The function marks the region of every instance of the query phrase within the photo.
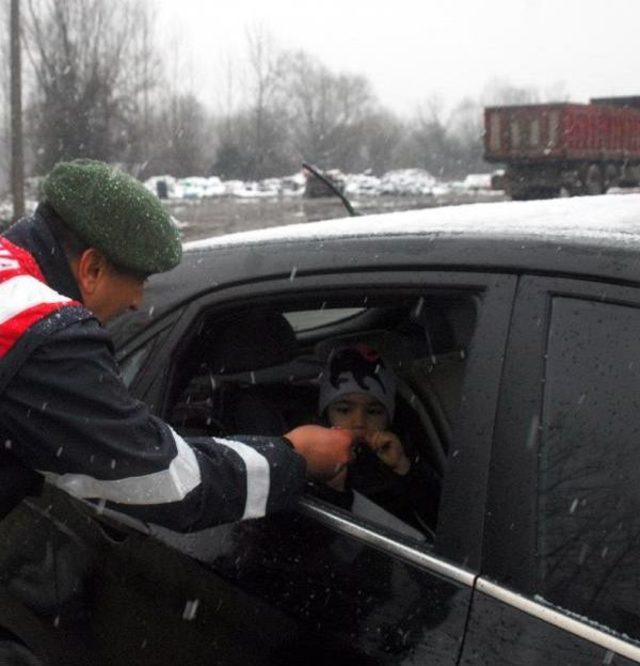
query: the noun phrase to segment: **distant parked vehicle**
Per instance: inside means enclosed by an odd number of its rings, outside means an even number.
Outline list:
[[[506,165],[505,184],[507,192],[514,199],[542,198],[559,196],[563,190],[570,195],[600,194],[615,186],[637,186],[640,182],[640,97],[629,97],[592,99],[589,104],[562,103],[487,107],[485,111],[485,160]]]
[[[492,184],[493,182],[493,174],[489,173],[482,173],[478,174],[469,174],[464,178],[463,184],[466,189],[473,192],[477,192],[483,190],[489,190],[494,189]]]
[[[387,172],[381,179],[381,193],[387,195],[398,196],[407,195],[412,196],[431,195],[433,188],[436,184],[436,180],[430,173],[423,169],[414,168],[412,169],[398,169]]]

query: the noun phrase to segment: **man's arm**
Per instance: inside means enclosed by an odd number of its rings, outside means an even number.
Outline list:
[[[304,486],[305,461],[283,439],[254,437],[229,440],[201,438],[188,443],[162,421],[150,414],[147,406],[131,397],[120,379],[110,347],[108,335],[93,319],[73,324],[52,336],[33,352],[3,392],[0,423],[11,436],[11,452],[25,465],[42,473],[48,481],[77,497],[105,502],[114,509],[181,531],[195,530],[220,523],[255,517],[292,506]],[[291,439],[295,448],[298,437],[294,435]]]

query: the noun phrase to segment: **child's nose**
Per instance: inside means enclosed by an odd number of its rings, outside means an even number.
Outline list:
[[[355,410],[352,415],[351,424],[352,429],[366,429],[366,414],[361,410]]]

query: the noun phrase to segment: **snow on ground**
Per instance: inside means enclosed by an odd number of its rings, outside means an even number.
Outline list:
[[[475,190],[487,190],[492,188],[492,174],[468,174],[463,182],[464,189]]]
[[[353,174],[346,177],[345,192],[346,196],[370,195],[374,196],[380,194],[381,185],[380,178],[367,174]]]
[[[302,196],[305,186],[305,176],[301,172],[282,178],[271,178],[259,181],[223,180],[215,176],[207,178],[193,177],[178,179],[171,176],[155,176],[145,181],[145,186],[152,192],[168,199],[195,200],[224,196],[242,199],[254,199]],[[463,182],[454,182],[438,181],[424,169],[400,169],[388,172],[380,178],[369,173],[359,174],[341,174],[341,179],[345,185],[345,194],[353,198],[384,195],[393,196],[435,196],[466,191],[491,190],[491,174],[477,174],[470,176]]]
[[[436,182],[435,178],[425,170],[421,169],[402,169],[388,172],[381,178],[380,185],[380,193],[394,195],[427,195],[431,194]]]
[[[303,196],[305,188],[305,177],[302,171],[285,177],[264,179],[260,181],[223,180],[216,176],[179,178],[169,175],[158,175],[149,178],[143,183],[148,190],[169,202],[196,203],[206,199],[225,197],[243,200],[290,198]],[[380,196],[393,197],[444,197],[478,191],[491,192],[491,174],[474,174],[463,181],[455,182],[438,180],[425,170],[414,168],[389,171],[380,177],[368,173],[358,174],[340,174],[340,181],[344,183],[346,196],[354,200]],[[9,195],[5,198],[0,198],[0,221],[10,219],[12,211]],[[29,200],[26,212],[34,210],[37,202]]]

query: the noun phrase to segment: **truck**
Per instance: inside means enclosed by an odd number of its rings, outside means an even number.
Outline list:
[[[604,193],[611,187],[635,187],[640,183],[640,95],[631,97],[593,98],[588,104],[564,103],[495,106],[485,108],[484,156],[486,161],[505,166],[504,187],[512,199],[548,198],[563,195],[592,195]]]

